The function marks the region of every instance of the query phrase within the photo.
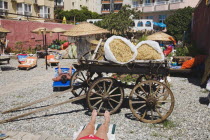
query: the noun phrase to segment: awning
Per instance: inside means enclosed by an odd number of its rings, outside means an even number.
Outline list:
[[[166,24],[162,23],[153,22],[153,25],[161,27],[164,27],[162,28],[166,27]]]

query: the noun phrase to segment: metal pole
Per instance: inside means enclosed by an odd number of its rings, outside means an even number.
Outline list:
[[[46,27],[44,30],[44,36],[45,50],[45,54],[46,54],[45,59],[46,67],[46,71],[48,69],[47,62],[47,56],[48,54],[47,49],[46,36]]]

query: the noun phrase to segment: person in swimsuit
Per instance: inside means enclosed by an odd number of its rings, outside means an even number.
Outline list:
[[[71,79],[72,73],[72,66],[70,66],[69,73],[62,73],[62,69],[61,71],[60,66],[58,66],[58,76],[52,79],[54,81],[61,81],[62,83],[66,83],[67,81]]]
[[[87,136],[95,136],[100,138],[104,140],[108,140],[108,136],[107,135],[109,127],[110,119],[110,113],[109,111],[105,111],[104,116],[105,120],[104,122],[99,128],[95,134],[94,135],[95,125],[97,113],[98,112],[94,109],[92,112],[91,120],[90,121],[85,128],[85,129],[82,130],[79,134],[76,140],[80,140],[80,138]],[[91,139],[92,138],[88,139],[91,140]]]

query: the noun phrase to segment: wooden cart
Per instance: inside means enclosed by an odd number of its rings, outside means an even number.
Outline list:
[[[97,109],[99,115],[103,115],[105,110],[109,110],[111,114],[116,113],[121,106],[125,97],[124,93],[124,89],[129,88],[133,90],[129,94],[129,105],[132,112],[136,118],[143,122],[150,123],[158,123],[163,121],[170,115],[173,110],[175,101],[173,94],[170,89],[166,77],[168,76],[169,72],[167,61],[161,62],[152,61],[142,62],[131,62],[127,64],[123,65],[118,64],[98,59],[102,57],[100,55],[96,55],[94,61],[92,56],[93,51],[87,53],[80,59],[77,64],[72,65],[77,69],[73,75],[71,81],[71,88],[69,89],[75,96],[75,98],[66,100],[66,101],[59,103],[50,105],[46,107],[40,108],[36,110],[0,121],[0,123],[4,123],[38,112],[43,111],[47,109],[53,108],[64,104],[76,101],[86,98],[87,104],[90,110]],[[133,85],[128,85],[122,82],[107,75],[111,75],[112,73],[123,74],[137,74],[138,77]],[[58,96],[69,91],[62,91],[64,92],[59,92],[44,98],[9,110],[2,112],[3,114],[15,111],[21,108],[24,108],[37,103],[42,102],[50,98]]]
[[[174,106],[174,98],[173,94],[170,89],[167,81],[167,77],[169,73],[169,69],[167,61],[161,62],[153,61],[131,62],[125,65],[122,65],[106,61],[101,60],[92,60],[87,56],[93,56],[89,53],[87,53],[79,60],[79,64],[74,64],[74,66],[77,70],[73,75],[71,80],[72,86],[72,93],[76,96],[80,96],[86,94],[86,99],[88,107],[92,110],[97,108],[99,116],[104,114],[105,110],[109,110],[111,114],[115,113],[119,109],[123,102],[124,98],[124,89],[127,88],[133,89],[129,95],[129,105],[132,112],[138,120],[148,123],[158,123],[163,121],[170,115],[173,110]],[[111,75],[112,73],[121,74],[137,74],[138,77],[133,85],[128,85],[119,80],[118,80],[106,75]]]

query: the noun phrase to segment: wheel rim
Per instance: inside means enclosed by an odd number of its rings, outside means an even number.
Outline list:
[[[164,84],[160,82],[153,80],[148,80],[140,83],[134,87],[129,97],[129,105],[132,112],[135,116],[137,118],[141,121],[147,123],[159,123],[165,120],[171,113],[172,112],[174,107],[174,103],[175,103],[173,94],[169,88]]]
[[[88,82],[88,78],[87,73],[86,71],[76,71],[73,75],[71,79],[71,84],[72,92],[76,97],[84,94],[87,93],[89,86],[87,80]]]
[[[93,83],[90,88],[87,95],[87,102],[88,106],[91,110],[96,109],[98,110],[98,115],[103,115],[105,111],[106,110],[110,111],[110,114],[112,114],[116,112],[120,107],[123,101],[124,95],[122,87],[120,87],[116,80],[111,78],[100,78]]]

